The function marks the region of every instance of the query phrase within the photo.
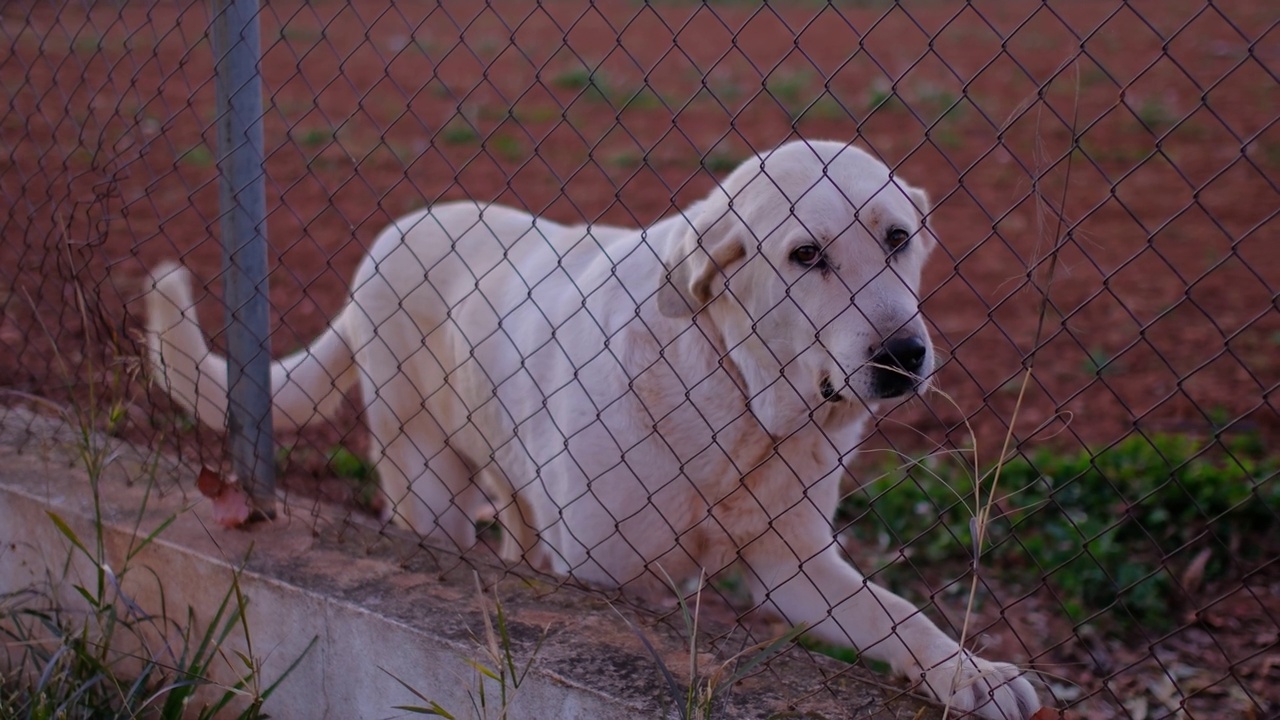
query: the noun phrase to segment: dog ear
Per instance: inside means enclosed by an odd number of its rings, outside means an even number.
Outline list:
[[[923,219],[928,220],[931,209],[931,204],[928,195],[925,190],[908,185],[904,185],[908,195]]]
[[[666,317],[687,318],[705,306],[713,297],[711,284],[716,275],[729,265],[745,256],[747,250],[735,230],[737,224],[726,198],[709,198],[693,208],[691,224],[678,232],[678,237],[667,245],[661,257],[666,274],[657,296],[659,309]]]

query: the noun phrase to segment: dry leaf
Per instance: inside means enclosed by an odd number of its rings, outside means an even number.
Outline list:
[[[1194,594],[1200,587],[1203,581],[1207,563],[1211,556],[1211,547],[1205,547],[1197,554],[1182,573],[1181,584],[1187,594]]]
[[[247,521],[253,512],[249,497],[234,478],[223,478],[207,467],[201,469],[196,482],[198,490],[205,496],[211,500],[213,520],[221,526],[231,528],[239,527]]]

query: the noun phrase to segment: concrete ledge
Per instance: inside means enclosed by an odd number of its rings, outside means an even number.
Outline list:
[[[528,677],[515,692],[508,718],[651,718],[678,717],[654,660],[603,598],[576,589],[514,576],[478,557],[462,561],[316,509],[293,509],[274,523],[228,531],[213,524],[199,495],[183,493],[173,478],[192,476],[170,459],[157,459],[118,443],[108,450],[115,458],[98,483],[107,563],[119,569],[131,547],[171,517],[174,522],[130,562],[120,590],[146,611],[181,621],[191,607],[201,632],[225,594],[238,567],[250,636],[232,633],[212,674],[221,682],[234,682],[240,668],[232,649],[258,661],[263,687],[275,681],[299,656],[302,660],[264,707],[275,718],[383,718],[403,715],[393,706],[423,704],[390,676],[398,677],[461,718],[474,716],[471,694],[478,680],[464,658],[482,659],[475,639],[484,635],[475,571],[487,587],[495,583],[507,614],[516,660],[527,660],[546,632]],[[57,598],[64,608],[86,607],[72,588],[94,577],[93,565],[81,557],[68,565],[72,546],[46,514],[55,512],[83,539],[94,538],[95,516],[89,479],[77,460],[77,435],[60,421],[22,410],[0,408],[0,593],[32,588]],[[902,694],[888,679],[834,662],[817,662],[793,650],[733,689],[729,703],[715,718],[941,718],[939,709]],[[629,613],[663,655],[679,681],[688,682],[687,645],[672,628]]]

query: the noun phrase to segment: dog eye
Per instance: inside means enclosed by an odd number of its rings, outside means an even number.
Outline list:
[[[901,228],[892,228],[886,236],[885,241],[891,251],[895,251],[899,249],[907,243],[911,236],[909,232]]]
[[[815,245],[804,245],[797,248],[791,253],[790,258],[792,261],[805,266],[811,266],[818,262],[821,256],[821,250]]]

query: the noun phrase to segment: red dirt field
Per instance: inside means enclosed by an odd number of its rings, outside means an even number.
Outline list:
[[[794,2],[780,9],[751,2],[512,1],[411,3],[269,2],[262,13],[273,347],[279,355],[309,343],[344,302],[349,277],[368,244],[389,219],[428,203],[465,198],[506,203],[564,222],[647,224],[700,197],[738,161],[793,137],[852,139],[930,193],[937,205],[930,219],[943,244],[927,272],[923,307],[943,357],[936,394],[886,411],[868,445],[912,453],[975,445],[984,465],[995,459],[1010,427],[1016,449],[1106,447],[1131,433],[1256,434],[1269,446],[1279,439],[1280,269],[1280,10],[1268,2],[1183,0],[1036,2],[1027,0]],[[206,330],[221,327],[214,86],[206,4],[6,4],[0,10],[0,187],[0,386],[16,401],[31,394],[65,402],[125,371],[106,360],[129,352],[138,310],[130,306],[146,267],[177,257],[209,288],[198,309]],[[977,616],[997,654],[1048,668],[1058,699],[1086,717],[1164,717],[1180,705],[1197,716],[1268,717],[1280,712],[1280,573],[1272,561],[1245,583],[1202,589],[1203,604],[1174,635],[1126,644],[1053,617],[1053,603],[1004,588]],[[339,423],[302,437],[282,481],[292,492],[353,502],[353,484],[328,472],[322,455],[337,443],[363,450],[358,414],[350,408]],[[158,437],[213,465],[222,455],[217,437],[180,426],[169,403],[131,382],[118,431],[140,440]],[[1018,390],[1026,367],[1033,371],[1020,407]],[[964,603],[944,593],[948,615]]]

